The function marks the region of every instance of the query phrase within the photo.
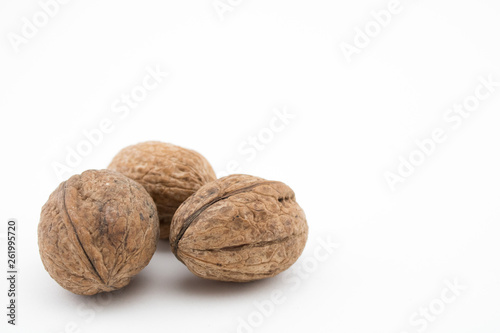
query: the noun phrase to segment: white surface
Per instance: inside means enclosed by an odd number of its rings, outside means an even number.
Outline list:
[[[0,332],[127,332],[148,331],[191,332],[237,332],[239,318],[258,317],[254,303],[269,300],[275,289],[286,299],[252,331],[257,332],[430,332],[498,332],[500,324],[499,160],[498,155],[500,90],[499,86],[456,130],[442,118],[449,108],[474,94],[480,78],[491,74],[500,82],[499,1],[403,0],[402,11],[348,63],[341,50],[341,42],[353,43],[356,27],[362,28],[371,21],[370,11],[387,8],[389,1],[231,1],[235,8],[221,21],[210,1],[70,1],[16,53],[7,38],[9,33],[20,33],[24,16],[31,18],[40,8],[36,0],[0,1],[0,111],[1,172],[0,219],[17,218],[20,224],[20,269],[18,327],[9,327],[2,309]],[[36,230],[41,207],[59,182],[51,165],[65,160],[67,147],[75,147],[85,138],[81,131],[95,128],[107,117],[115,127],[71,173],[105,167],[117,151],[128,144],[155,139],[193,148],[206,156],[220,174],[231,159],[240,162],[239,172],[286,182],[295,190],[299,202],[307,214],[311,234],[306,248],[291,274],[251,284],[222,284],[198,279],[173,257],[163,241],[149,266],[127,287],[110,298],[74,296],[57,285],[44,270],[38,255]],[[396,170],[399,156],[407,157],[416,148],[415,141],[429,138],[436,127],[445,129],[448,139],[393,192],[384,179],[384,172]],[[125,117],[113,112],[113,103],[141,83],[149,68],[158,66],[170,75]],[[286,107],[295,117],[250,161],[237,150],[249,137],[257,135],[273,121],[274,109]],[[450,300],[446,282],[455,280],[468,287],[427,324],[410,322],[420,308],[434,306],[439,310],[441,295]],[[340,245],[328,256],[315,257],[319,242],[329,237]],[[6,304],[6,280],[0,283],[1,304]],[[2,271],[6,260],[4,238],[0,250]],[[317,263],[306,276],[296,270]]]

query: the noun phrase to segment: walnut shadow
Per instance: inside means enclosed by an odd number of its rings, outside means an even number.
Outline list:
[[[174,281],[172,281],[172,287],[183,293],[187,296],[198,297],[211,297],[216,296],[221,297],[232,297],[236,294],[240,295],[253,294],[257,291],[263,291],[272,288],[272,287],[279,288],[281,284],[280,278],[271,278],[253,281],[251,282],[231,282],[210,280],[201,278],[187,272],[186,274],[182,274]]]
[[[159,253],[165,253],[173,255],[170,244],[168,239],[159,239],[157,246],[156,252]]]
[[[115,308],[126,307],[130,304],[134,304],[137,300],[144,292],[149,284],[151,284],[151,279],[149,279],[145,276],[140,274],[133,277],[128,285],[120,289],[114,291],[95,294],[96,295],[75,295],[79,301],[88,302],[104,309],[109,308]]]

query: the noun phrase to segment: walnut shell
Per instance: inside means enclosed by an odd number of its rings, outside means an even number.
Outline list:
[[[216,175],[208,161],[201,155],[194,151],[163,142],[149,141],[126,147],[115,156],[108,168],[120,172],[143,185],[156,203],[160,221],[160,238],[165,239],[169,238],[171,220],[178,207],[191,195],[203,185],[216,179]]]
[[[196,275],[203,278],[222,281],[245,282],[274,276],[290,267],[299,257],[305,246],[308,233],[308,228],[304,212],[296,202],[294,192],[284,183],[266,180],[248,175],[231,175],[205,185],[180,206],[172,220],[170,242],[173,253],[182,262]]]
[[[41,217],[38,227],[38,242],[40,255],[45,268],[53,279],[66,289],[76,294],[88,295],[115,290],[127,285],[133,277],[148,264],[155,251],[159,236],[159,222],[155,205],[151,197],[141,185],[119,173],[107,170],[90,170],[74,176],[59,185],[42,208]]]

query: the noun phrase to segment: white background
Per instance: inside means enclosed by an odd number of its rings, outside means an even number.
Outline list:
[[[496,87],[460,125],[444,118],[450,108],[467,100],[472,103],[481,77],[500,81],[499,1],[402,0],[397,15],[348,60],[340,46],[354,43],[357,29],[375,28],[371,12],[387,8],[390,1],[273,0],[232,0],[222,20],[211,0],[185,1],[70,1],[15,50],[10,40],[22,32],[24,16],[29,20],[42,9],[36,0],[0,1],[0,185],[0,217],[4,234],[7,218],[16,217],[20,225],[19,244],[18,327],[6,325],[6,280],[1,278],[1,332],[135,332],[139,331],[236,332],[242,320],[253,325],[240,332],[497,332],[500,328],[500,227],[500,161],[498,157],[500,88]],[[60,181],[53,169],[54,163],[65,163],[68,152],[86,140],[83,132],[98,128],[102,119],[109,119],[114,127],[63,178],[85,170],[105,168],[120,148],[142,141],[159,140],[198,150],[221,175],[233,160],[240,164],[237,171],[284,182],[292,187],[309,220],[310,236],[304,253],[288,274],[255,283],[241,284],[217,283],[196,278],[172,256],[166,242],[161,242],[151,262],[129,285],[109,298],[76,296],[61,288],[45,271],[38,254],[36,230],[41,207]],[[387,172],[397,173],[400,158],[419,157],[415,140],[429,139],[436,128],[445,130],[447,141],[437,144],[422,164],[392,190],[385,178]],[[126,116],[114,112],[113,105],[140,85],[148,69],[158,67],[170,75]],[[255,302],[266,303],[275,289],[285,298],[268,316],[258,312]],[[294,116],[270,137],[269,126],[278,110],[286,110]],[[241,154],[238,147],[249,148],[248,138],[260,136],[266,141],[255,155]],[[338,249],[318,257],[320,242],[336,241]],[[455,296],[448,291],[446,280],[467,287]],[[1,268],[6,269],[5,237],[0,244]],[[430,319],[422,319],[418,312],[431,306]],[[442,302],[442,294],[454,301]]]

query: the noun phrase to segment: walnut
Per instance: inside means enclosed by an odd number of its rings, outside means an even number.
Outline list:
[[[244,282],[266,278],[274,276],[290,267],[299,257],[305,246],[308,233],[308,228],[304,212],[296,202],[294,192],[284,183],[266,180],[248,175],[231,175],[205,185],[180,206],[172,220],[170,242],[173,253],[182,262],[196,275],[203,278],[225,281]]]
[[[40,255],[45,268],[53,279],[66,289],[77,294],[88,295],[115,290],[127,285],[132,278],[148,264],[155,251],[159,236],[159,222],[155,205],[151,197],[141,185],[116,172],[107,170],[90,170],[78,175],[73,176],[61,184],[51,195],[42,209],[38,230],[38,240]]]
[[[159,142],[151,141],[141,143],[124,148],[115,156],[108,168],[120,172],[143,185],[156,203],[160,221],[160,238],[165,239],[169,237],[171,219],[179,206],[192,194],[205,184],[216,179],[215,173],[207,160],[197,152],[170,144]]]

